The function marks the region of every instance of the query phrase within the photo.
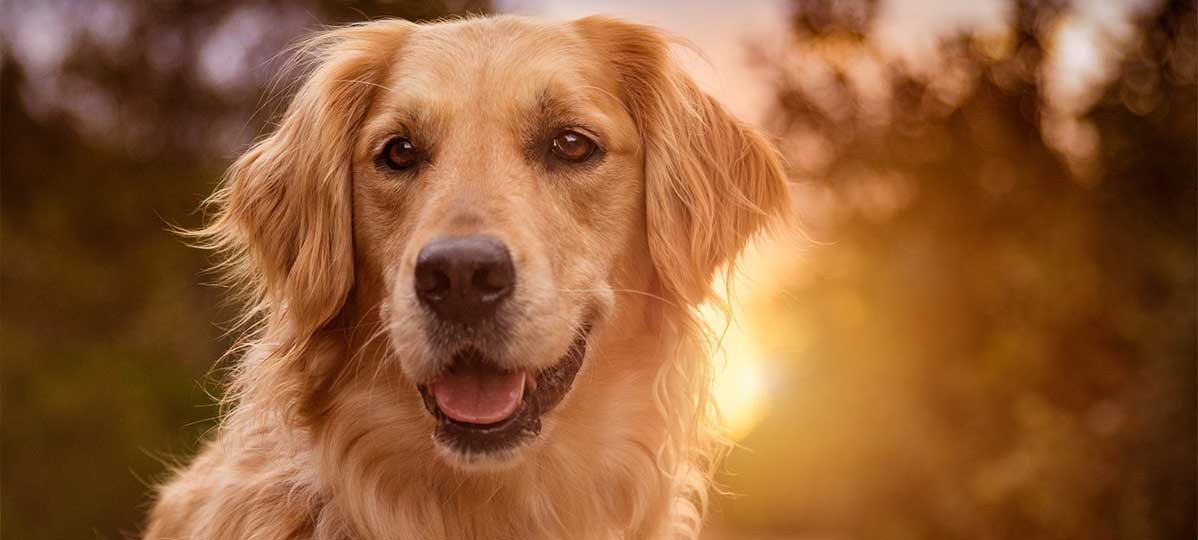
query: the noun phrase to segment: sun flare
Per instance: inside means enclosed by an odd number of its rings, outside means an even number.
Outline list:
[[[716,292],[729,300],[727,313],[711,305],[706,305],[699,311],[718,341],[712,357],[714,369],[713,395],[722,415],[728,435],[733,441],[740,441],[750,433],[765,416],[768,411],[770,387],[768,357],[756,339],[759,335],[760,314],[755,312],[750,300],[773,289],[771,276],[777,277],[783,265],[775,258],[765,257],[771,251],[764,245],[747,251],[730,284],[718,277],[715,284]],[[727,294],[729,285],[734,294]]]
[[[714,352],[715,377],[713,384],[713,395],[722,415],[728,435],[733,441],[739,441],[749,434],[765,415],[767,403],[767,391],[762,360],[751,338],[735,319],[728,325],[725,317],[715,309],[704,308],[703,315],[706,321],[721,338],[718,349]]]

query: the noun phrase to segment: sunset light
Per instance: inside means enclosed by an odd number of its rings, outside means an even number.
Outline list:
[[[771,394],[776,388],[776,370],[772,369],[766,322],[765,323],[767,296],[780,290],[779,279],[794,272],[795,258],[777,256],[784,238],[770,238],[747,249],[738,265],[731,281],[727,282],[721,277],[716,278],[714,287],[720,297],[728,299],[727,311],[712,305],[704,305],[700,313],[716,339],[717,345],[712,352],[714,369],[713,394],[724,421],[728,436],[735,441],[741,441],[764,419],[769,410]]]
[[[718,336],[722,334],[718,349],[713,353],[716,378],[713,383],[713,394],[727,428],[729,437],[737,442],[747,436],[766,414],[768,403],[768,391],[765,366],[756,346],[740,320],[734,318],[731,324],[726,324],[726,318],[717,310],[706,307],[703,311],[704,319]]]

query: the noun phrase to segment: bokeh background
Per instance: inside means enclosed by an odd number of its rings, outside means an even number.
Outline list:
[[[725,335],[717,393],[738,443],[719,478],[730,494],[715,501],[711,539],[1195,539],[1196,232],[1198,29],[1194,2],[1161,0],[808,0],[656,2],[249,0],[240,1],[6,0],[0,7],[0,160],[3,188],[0,308],[3,363],[0,534],[7,539],[115,539],[137,536],[152,484],[172,461],[187,458],[215,417],[222,372],[212,369],[232,338],[220,324],[234,315],[202,272],[210,261],[167,230],[201,223],[197,208],[231,160],[267,127],[279,108],[266,94],[290,42],[325,25],[389,16],[426,20],[456,13],[511,12],[562,18],[606,12],[662,26],[691,40],[703,54],[685,56],[701,85],[778,141],[786,156],[804,229],[757,245],[734,284],[737,317]]]

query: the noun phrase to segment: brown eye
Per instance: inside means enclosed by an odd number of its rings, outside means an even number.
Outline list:
[[[574,162],[582,162],[587,160],[595,153],[596,145],[591,139],[575,131],[564,131],[555,137],[551,143],[551,152],[558,158],[565,161]]]
[[[420,160],[420,154],[412,142],[405,138],[399,137],[388,142],[383,151],[381,156],[385,164],[390,168],[397,171],[409,169],[418,164]]]

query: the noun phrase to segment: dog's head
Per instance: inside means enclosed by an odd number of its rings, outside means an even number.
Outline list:
[[[735,256],[749,237],[789,206],[783,173],[772,146],[703,93],[670,59],[668,40],[648,27],[599,17],[560,24],[499,17],[423,25],[391,21],[352,26],[322,35],[309,48],[317,62],[275,132],[235,164],[221,199],[224,210],[211,229],[223,243],[246,249],[247,271],[267,316],[290,333],[281,347],[300,352],[316,335],[377,322],[387,347],[372,363],[398,366],[395,389],[372,394],[377,407],[415,409],[427,420],[409,436],[433,440],[443,456],[458,465],[514,461],[531,442],[553,435],[542,431],[563,408],[582,407],[570,420],[596,426],[605,422],[603,406],[574,404],[582,399],[619,399],[652,405],[655,374],[667,360],[643,345],[663,339],[663,317],[680,317],[708,297],[713,274]],[[342,365],[303,379],[326,395],[336,395],[335,382],[380,369],[349,366],[371,355],[340,356]],[[635,380],[637,387],[597,390],[571,400],[588,385],[614,385]]]

